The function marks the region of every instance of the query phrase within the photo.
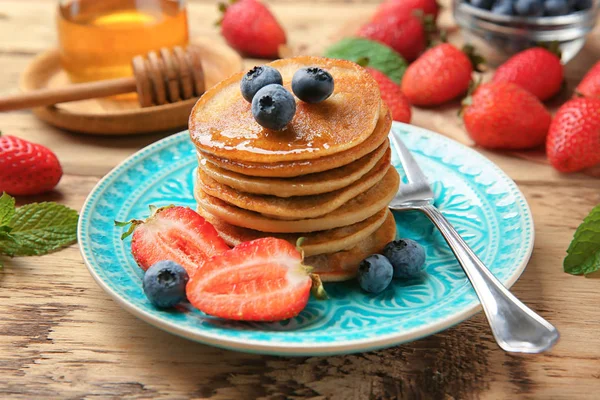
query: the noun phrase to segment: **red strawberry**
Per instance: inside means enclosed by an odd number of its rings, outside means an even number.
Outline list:
[[[600,164],[600,98],[588,98],[574,99],[564,104],[557,112],[552,122],[546,144],[547,155],[551,165],[560,172],[574,172]]]
[[[408,101],[402,92],[399,86],[382,72],[373,68],[366,68],[369,72],[378,83],[382,99],[390,109],[393,120],[410,124],[411,118],[411,107]]]
[[[417,10],[421,10],[424,15],[431,15],[435,19],[437,18],[439,11],[439,6],[435,0],[388,0],[380,5],[371,20],[374,21],[387,18],[391,15],[398,16],[403,16],[409,14],[413,14]]]
[[[477,65],[481,61],[480,57],[474,54],[472,47],[465,47],[465,53],[451,44],[443,43],[432,48],[427,51],[407,68],[402,81],[401,89],[412,105],[428,106],[439,105],[455,98],[467,91],[471,80],[473,69],[473,64]]]
[[[12,136],[0,136],[0,193],[5,192],[13,196],[34,195],[52,190],[60,181],[63,172],[60,164],[55,154],[46,147]]]
[[[292,245],[286,241],[274,238],[262,238],[249,242],[245,242],[226,252],[212,257],[205,265],[190,281],[187,286],[187,297],[191,304],[207,314],[226,319],[250,321],[275,321],[287,319],[298,315],[305,307],[309,298],[312,279],[302,261],[302,254]]]
[[[228,6],[223,4],[219,7],[224,14],[220,23],[221,27],[221,33],[229,45],[240,52],[250,56],[266,58],[276,58],[278,55],[279,46],[286,43],[286,34],[278,22],[266,6],[258,0],[233,0],[233,3]]]
[[[171,206],[158,208],[150,206],[151,216],[144,220],[132,220],[128,222],[114,222],[118,226],[130,226],[128,231],[122,235],[122,240],[133,232],[131,247],[132,254],[135,260],[142,269],[146,270],[158,261],[169,260],[176,262],[186,269],[190,277],[210,257],[230,249],[211,224],[190,208],[178,206]]]
[[[550,51],[540,47],[536,47],[520,52],[509,59],[497,69],[493,78],[493,82],[508,82],[516,84],[527,90],[543,101],[555,95],[560,91],[563,81],[563,68],[560,59],[557,55]]]
[[[586,74],[583,79],[579,84],[576,89],[576,93],[582,96],[589,97],[600,97],[600,62],[597,62]]]
[[[393,16],[363,25],[358,32],[358,36],[377,41],[387,45],[402,55],[408,61],[414,61],[425,48],[427,40],[423,24],[420,19],[409,14],[404,16]]]
[[[482,147],[500,149],[523,149],[535,147],[544,143],[551,120],[551,116],[542,103],[531,93],[512,83],[494,82],[477,87],[470,98],[465,99],[464,103],[463,118],[467,132],[474,141]]]

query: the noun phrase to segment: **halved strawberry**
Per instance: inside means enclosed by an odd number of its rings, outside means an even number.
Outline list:
[[[115,225],[123,227],[129,225],[129,229],[121,236],[122,240],[133,233],[131,248],[132,254],[136,262],[144,271],[158,261],[169,260],[176,262],[186,269],[189,276],[193,276],[196,270],[211,256],[224,252],[230,249],[211,224],[190,208],[179,206],[170,206],[159,208],[150,205],[151,214],[147,219],[143,220],[134,219],[127,222],[121,222],[115,221]]]
[[[308,301],[313,280],[318,289],[322,290],[318,277],[310,275],[310,268],[302,265],[302,254],[287,241],[274,238],[263,238],[243,243],[228,251],[212,257],[204,266],[187,284],[187,297],[191,304],[207,314],[226,319],[249,321],[278,321],[296,316],[304,309]]]

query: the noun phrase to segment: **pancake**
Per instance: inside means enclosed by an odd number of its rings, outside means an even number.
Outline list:
[[[246,210],[258,212],[276,219],[292,219],[315,218],[330,213],[355,197],[368,190],[382,180],[389,168],[391,168],[390,157],[380,159],[373,169],[357,181],[346,187],[329,193],[307,196],[297,196],[285,198],[268,195],[259,195],[242,192],[225,185],[219,183],[211,178],[201,169],[197,169],[198,179],[198,184],[206,194],[220,199],[228,203]]]
[[[350,225],[365,220],[388,206],[389,202],[394,198],[399,186],[399,176],[395,168],[389,168],[383,179],[367,191],[357,196],[332,212],[318,218],[295,220],[282,220],[272,219],[253,211],[245,210],[227,203],[203,192],[200,187],[196,187],[195,194],[196,200],[199,205],[212,214],[231,224],[264,232],[285,233],[321,231]]]
[[[219,183],[225,185],[242,192],[265,195],[271,195],[279,197],[306,196],[331,192],[348,186],[358,180],[366,174],[383,158],[389,163],[391,159],[391,152],[387,141],[374,151],[347,165],[323,172],[291,178],[268,178],[247,176],[223,169],[203,159],[199,160],[199,166],[205,174]]]
[[[307,233],[290,233],[286,234],[278,233],[267,233],[235,226],[227,223],[209,213],[201,207],[198,207],[198,213],[202,216],[216,228],[220,236],[231,246],[235,246],[240,243],[253,240],[264,237],[275,237],[286,240],[295,245],[300,236],[305,238],[301,245],[306,257],[326,253],[331,253],[351,248],[366,239],[378,229],[386,219],[388,211],[384,209],[365,220],[349,226],[329,230]]]
[[[275,163],[261,163],[239,162],[225,158],[217,157],[208,153],[200,152],[200,155],[208,161],[224,169],[251,176],[288,178],[325,171],[347,165],[373,151],[386,142],[387,137],[391,128],[392,120],[391,114],[386,106],[382,105],[378,122],[374,131],[365,141],[358,146],[336,154],[311,160],[299,161],[291,161]]]
[[[318,66],[328,71],[334,78],[334,93],[326,100],[316,104],[305,103],[296,98],[297,108],[292,121],[281,131],[275,131],[264,128],[255,121],[251,111],[251,104],[241,96],[240,83],[244,73],[236,74],[211,88],[201,97],[192,110],[189,121],[190,137],[199,150],[217,156],[244,162],[270,163],[297,160],[309,160],[337,153],[355,147],[369,137],[375,128],[378,119],[381,100],[378,84],[365,69],[350,61],[306,56],[279,60],[266,64],[281,72],[284,86],[291,92],[291,80],[297,70],[304,67]]]
[[[305,258],[304,263],[306,265],[314,267],[314,273],[319,274],[322,281],[327,282],[342,281],[354,278],[356,276],[359,265],[362,260],[372,254],[378,253],[382,251],[386,244],[394,240],[396,235],[396,225],[393,215],[390,211],[386,210],[387,216],[384,223],[371,235],[357,244],[356,246],[345,251],[341,251],[334,253],[317,255]]]

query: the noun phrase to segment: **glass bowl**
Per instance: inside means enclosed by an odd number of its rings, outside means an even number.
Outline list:
[[[491,12],[474,7],[462,0],[453,0],[453,14],[457,23],[461,28],[465,42],[473,45],[481,55],[485,57],[488,65],[497,66],[516,53],[532,46],[557,42],[562,54],[562,61],[567,64],[581,49],[585,43],[586,36],[594,27],[597,20],[600,0],[595,0],[591,9],[563,16],[547,17],[522,17],[498,15]]]

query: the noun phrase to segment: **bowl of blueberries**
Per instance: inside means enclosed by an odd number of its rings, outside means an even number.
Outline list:
[[[461,28],[466,43],[473,44],[490,65],[498,65],[514,54],[527,48],[538,45],[558,45],[564,64],[572,59],[583,47],[587,35],[596,24],[600,0],[454,0],[453,7],[454,18]]]

